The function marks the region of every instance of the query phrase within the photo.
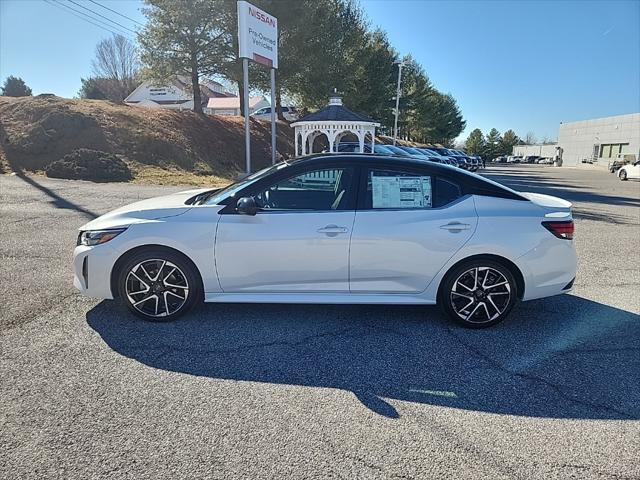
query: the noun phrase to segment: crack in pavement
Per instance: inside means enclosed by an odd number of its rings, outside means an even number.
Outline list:
[[[478,349],[463,340],[453,332],[451,328],[446,328],[447,333],[476,356],[493,366],[496,369],[506,373],[511,376],[516,377],[545,385],[553,390],[563,398],[573,403],[595,409],[605,410],[630,419],[637,418],[629,413],[607,405],[594,403],[579,399],[572,396],[568,393],[561,389],[561,387],[543,378],[538,377],[534,375],[517,372],[509,369],[497,361],[482,352]]]

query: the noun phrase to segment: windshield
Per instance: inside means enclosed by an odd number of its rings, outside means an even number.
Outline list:
[[[390,145],[384,145],[384,147],[391,151],[393,153],[405,156],[407,156],[407,152],[400,148],[396,146]]]
[[[422,151],[431,155],[439,156],[441,155],[437,152],[431,149],[423,148]]]
[[[415,148],[411,147],[400,147],[403,149],[408,152],[412,154],[421,156],[425,156],[425,154]]]
[[[393,154],[394,152],[386,146],[379,145],[375,144],[377,145],[374,145],[374,152],[377,153],[389,154]]]
[[[235,196],[237,192],[254,182],[272,173],[288,166],[289,165],[283,162],[260,170],[237,182],[232,184],[221,190],[212,192],[210,196],[205,197],[199,202],[200,206],[204,204],[209,205],[216,205],[231,196]]]

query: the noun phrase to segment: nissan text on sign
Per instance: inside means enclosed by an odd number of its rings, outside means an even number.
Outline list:
[[[245,1],[237,1],[238,15],[239,57],[250,59],[267,67],[277,69],[278,67],[278,58],[277,51],[278,47],[277,24],[277,19],[260,9]]]

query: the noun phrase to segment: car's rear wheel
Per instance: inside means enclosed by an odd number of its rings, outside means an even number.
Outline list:
[[[455,321],[469,328],[485,328],[498,324],[506,318],[517,301],[517,286],[514,276],[508,268],[497,261],[479,259],[463,263],[456,267],[445,276],[440,292],[439,303],[446,314]]]
[[[624,181],[627,180],[627,174],[626,170],[622,169],[619,172],[618,177],[619,175],[620,180]]]
[[[118,278],[118,289],[120,297],[130,311],[142,318],[150,321],[163,322],[174,320],[187,312],[201,297],[201,284],[192,264],[180,254],[159,249],[152,249],[133,254],[122,266]]]

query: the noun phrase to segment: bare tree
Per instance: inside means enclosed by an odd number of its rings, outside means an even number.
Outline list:
[[[96,47],[95,58],[92,63],[93,74],[96,79],[101,79],[100,83],[106,91],[102,93],[110,100],[120,102],[130,94],[137,85],[137,78],[140,66],[137,50],[133,42],[121,35],[114,35],[113,37],[100,41]]]
[[[526,145],[533,145],[537,143],[537,138],[533,132],[527,132],[524,139],[523,138],[523,143]]]

